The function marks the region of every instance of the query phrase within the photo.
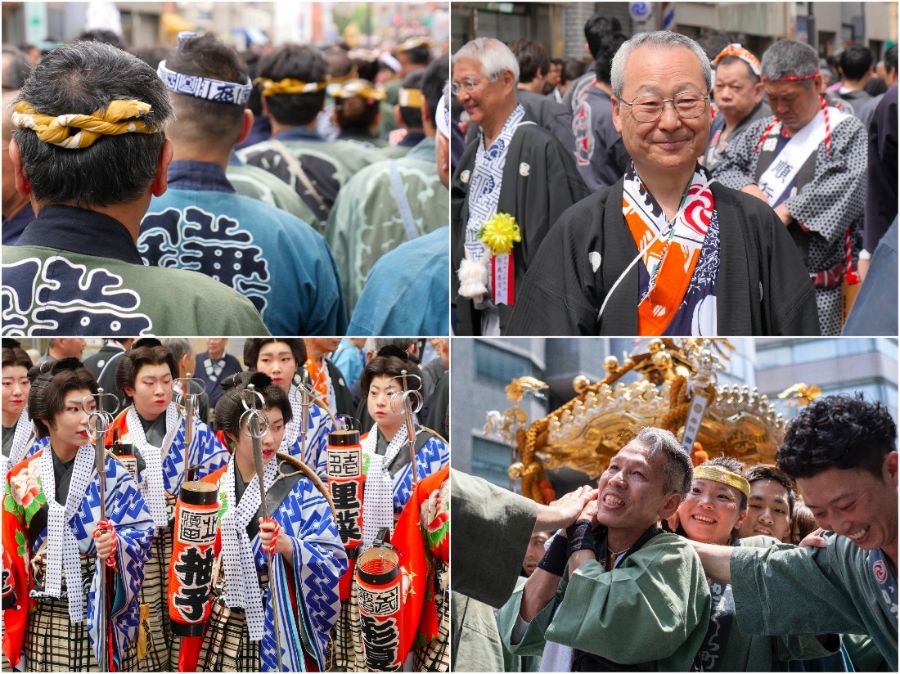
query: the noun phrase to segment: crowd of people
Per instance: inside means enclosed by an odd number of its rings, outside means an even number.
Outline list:
[[[241,360],[229,353],[227,338],[209,338],[207,351],[194,355],[188,338],[116,338],[85,359],[83,338],[55,338],[37,364],[16,340],[4,340],[2,354],[3,475],[3,669],[29,671],[359,671],[411,665],[420,671],[446,671],[449,664],[449,457],[448,424],[449,348],[447,339],[252,338],[245,341]],[[361,562],[367,554],[382,559],[386,549],[398,555],[394,602]]]
[[[746,465],[726,455],[693,464],[691,456],[668,430],[644,428],[614,455],[594,487],[585,484],[545,507],[464,474],[453,473],[453,500],[456,526],[466,532],[465,540],[453,540],[454,671],[893,671],[897,665],[897,475],[896,426],[884,404],[867,402],[859,395],[819,397],[791,421],[773,464]],[[489,559],[479,559],[477,544],[495,532],[497,521],[504,525]]]
[[[92,30],[73,42],[33,56],[15,47],[3,46],[3,321],[5,334],[106,336],[112,334],[448,335],[448,242],[449,126],[445,91],[449,67],[445,47],[418,36],[372,49],[350,49],[348,45],[268,44],[240,54],[213,34],[179,33],[177,46],[129,48],[116,33]]]
[[[896,335],[896,232],[890,228],[897,215],[897,49],[890,43],[879,63],[867,47],[850,44],[829,64],[807,43],[778,38],[760,55],[718,33],[709,33],[698,42],[680,33],[661,31],[625,36],[618,20],[598,12],[585,23],[584,36],[594,64],[580,77],[566,81],[552,74],[549,50],[536,40],[519,39],[509,44],[483,36],[464,44],[452,57],[454,173],[451,188],[451,259],[455,333],[469,335]]]

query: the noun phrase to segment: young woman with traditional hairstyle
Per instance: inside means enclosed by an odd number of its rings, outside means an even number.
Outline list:
[[[31,384],[28,373],[33,364],[27,353],[18,346],[7,346],[5,342],[2,348],[2,463],[2,473],[4,478],[9,467],[17,465],[25,456],[34,439],[34,432],[31,419],[28,414],[27,403]]]
[[[324,486],[313,471],[296,458],[278,451],[293,413],[285,391],[263,373],[240,373],[222,384],[226,390],[216,405],[216,421],[234,450],[228,464],[203,480],[218,487],[219,513],[215,549],[219,571],[213,578],[212,607],[204,637],[189,637],[193,651],[202,639],[196,671],[324,671],[329,635],[339,609],[338,581],[348,565]],[[265,431],[259,441],[264,469],[264,488],[269,520],[261,517],[261,491],[255,465],[248,410],[253,406],[265,419],[260,428]],[[277,594],[282,667],[278,663],[272,590]],[[272,552],[273,568],[269,568],[267,552]]]
[[[4,653],[14,668],[24,656],[26,669],[34,671],[96,671],[101,657],[101,635],[106,636],[110,666],[124,672],[135,668],[135,644],[139,611],[137,598],[153,535],[153,521],[140,492],[127,470],[111,456],[105,460],[105,519],[101,519],[100,479],[96,471],[96,452],[89,435],[90,415],[96,408],[97,385],[92,375],[74,358],[56,362],[49,372],[39,376],[32,390],[29,408],[39,437],[49,437],[49,446],[27,457],[10,471],[3,506],[4,576],[9,576],[10,607],[4,587]],[[106,621],[101,622],[100,571],[103,564],[108,565],[104,590]]]
[[[125,393],[129,406],[120,412],[107,436],[107,444],[112,443],[117,432],[120,443],[132,443],[137,460],[137,481],[156,525],[152,558],[148,563],[140,598],[142,606],[141,631],[147,632],[148,646],[146,656],[137,662],[141,671],[163,671],[177,668],[177,646],[173,638],[166,603],[168,588],[168,566],[172,551],[172,519],[176,500],[188,473],[193,472],[193,479],[199,479],[224,466],[228,459],[228,451],[203,422],[194,417],[190,448],[186,448],[186,421],[180,408],[173,402],[174,383],[178,370],[170,352],[156,340],[148,340],[131,349],[119,360],[116,385]]]
[[[362,543],[357,552],[370,547],[379,529],[385,527],[393,534],[395,525],[417,483],[442,469],[449,461],[449,446],[435,432],[416,423],[415,436],[415,458],[416,474],[414,479],[402,398],[405,389],[416,392],[421,389],[421,374],[418,366],[399,347],[387,346],[366,365],[360,380],[362,397],[366,400],[369,414],[375,422],[369,432],[361,437],[366,472],[362,510]],[[359,611],[354,592],[342,603],[340,619],[335,632],[335,650],[337,665],[352,670],[367,669],[359,642]],[[347,572],[353,574],[354,563]]]
[[[327,480],[327,446],[328,434],[334,430],[334,424],[327,410],[315,403],[309,406],[309,420],[305,451],[303,451],[300,434],[301,414],[301,395],[294,378],[307,362],[307,350],[303,339],[298,338],[268,339],[247,339],[244,351],[244,362],[248,369],[266,374],[287,395],[292,411],[291,419],[286,426],[283,440],[279,451],[296,457],[315,471],[322,480]],[[322,404],[328,403],[322,398]]]

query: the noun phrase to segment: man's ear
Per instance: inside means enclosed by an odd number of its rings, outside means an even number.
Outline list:
[[[158,160],[156,173],[151,184],[151,191],[152,195],[158,197],[165,193],[167,189],[167,171],[173,157],[173,145],[169,139],[165,138]]]
[[[898,451],[891,451],[886,457],[884,463],[884,471],[886,479],[889,479],[891,484],[896,488],[898,484]]]
[[[681,502],[682,498],[680,494],[676,492],[671,492],[665,500],[658,513],[659,519],[664,520],[672,516],[677,510]]]
[[[18,192],[24,195],[30,195],[31,191],[30,182],[25,174],[21,157],[18,145],[14,137],[9,144],[9,154],[13,165],[14,173],[15,187]]]
[[[620,135],[622,132],[622,125],[620,116],[621,110],[619,101],[617,97],[613,95],[610,100],[611,100],[612,112],[612,120],[614,124],[616,130]]]
[[[245,109],[243,116],[243,125],[240,133],[234,144],[237,145],[242,143],[249,135],[252,130],[254,119],[254,113],[249,109]]]

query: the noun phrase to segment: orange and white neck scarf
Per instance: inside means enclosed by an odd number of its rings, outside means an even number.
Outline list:
[[[623,198],[623,214],[650,277],[648,291],[641,299],[638,309],[638,327],[640,335],[661,335],[672,321],[684,299],[694,273],[715,207],[708,172],[698,164],[673,223],[669,222],[655,199],[643,184],[633,167],[625,174]]]

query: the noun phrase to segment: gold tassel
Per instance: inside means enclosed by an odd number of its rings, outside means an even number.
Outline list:
[[[148,640],[150,639],[149,618],[149,612],[150,608],[149,603],[141,603],[139,610],[139,621],[137,641],[137,658],[140,662],[148,656]]]

